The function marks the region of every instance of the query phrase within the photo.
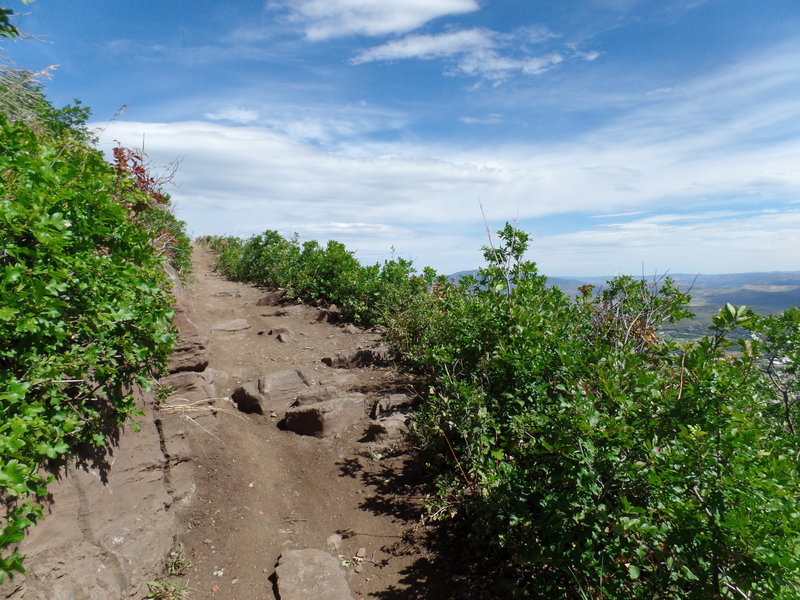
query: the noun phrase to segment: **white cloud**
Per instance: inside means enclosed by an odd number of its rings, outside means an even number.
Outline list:
[[[285,125],[282,129],[203,122],[153,123],[113,122],[102,135],[109,148],[115,138],[135,146],[146,133],[147,149],[157,164],[184,157],[174,198],[193,232],[247,235],[269,228],[315,235],[324,228],[375,257],[395,245],[401,257],[417,252],[419,261],[450,271],[475,266],[483,242],[479,198],[493,223],[517,217],[536,235],[533,256],[550,273],[586,274],[638,270],[643,261],[648,269],[683,271],[800,269],[800,246],[796,242],[800,213],[792,203],[800,196],[800,104],[795,101],[800,81],[800,57],[788,46],[683,84],[678,91],[648,100],[648,104],[596,130],[561,144],[522,143],[471,147],[401,142],[367,143],[361,135],[365,129],[325,129],[331,141],[327,152],[306,139],[324,134]],[[560,215],[562,221],[606,212],[604,220],[586,220],[585,231],[540,231],[537,219]],[[311,120],[328,118],[320,107],[296,107]],[[635,219],[613,217],[624,212]]]
[[[301,24],[305,30],[307,38],[315,41],[358,34],[372,36],[377,36],[407,32],[418,28],[430,21],[443,16],[463,14],[479,10],[480,7],[476,0],[279,0],[272,3],[272,7],[288,9],[290,19]]]
[[[534,25],[518,29],[518,33],[524,42],[536,44],[542,43],[548,40],[561,37],[561,35],[554,32],[547,27],[542,25]]]

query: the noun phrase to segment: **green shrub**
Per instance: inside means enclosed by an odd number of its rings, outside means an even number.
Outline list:
[[[335,302],[351,319],[382,324],[399,360],[429,378],[433,391],[417,415],[415,432],[438,479],[438,499],[430,509],[440,519],[459,515],[473,524],[472,542],[493,561],[511,564],[510,596],[522,598],[800,598],[800,488],[797,475],[800,444],[795,427],[799,416],[800,309],[761,319],[743,307],[726,306],[713,321],[708,337],[684,346],[659,337],[659,327],[687,317],[689,298],[668,279],[652,282],[621,276],[594,296],[588,287],[574,300],[547,284],[533,263],[522,260],[530,238],[508,224],[499,234],[501,246],[484,248],[487,267],[455,283],[429,269],[415,277],[409,262],[396,260],[369,267],[360,266],[341,244],[299,243],[270,232],[243,242],[220,241],[220,264],[247,281],[291,290],[298,297]],[[744,329],[753,339],[728,339]]]
[[[361,265],[351,252],[341,242],[329,241],[325,247],[314,241],[300,243],[297,236],[287,240],[276,231],[268,230],[263,234],[254,236],[244,241],[237,238],[210,237],[199,240],[217,253],[216,268],[228,278],[273,288],[285,288],[291,297],[310,301],[318,300],[337,305],[344,318],[366,326],[386,324],[393,318],[397,308],[425,288],[425,280],[413,276],[413,264],[405,259],[394,259],[370,266]]]
[[[727,306],[714,321],[711,336],[686,347],[665,342],[656,335],[658,325],[685,317],[688,298],[667,279],[658,286],[621,276],[593,299],[588,291],[574,302],[545,284],[533,264],[520,261],[528,237],[508,226],[500,234],[504,246],[485,249],[488,265],[475,280],[441,287],[439,293],[415,299],[390,333],[406,360],[436,375],[436,390],[420,413],[416,430],[440,473],[440,498],[435,515],[463,514],[474,523],[473,542],[516,565],[516,597],[657,598],[796,598],[800,592],[800,520],[796,506],[800,496],[797,477],[798,440],[787,425],[780,401],[759,356],[770,343],[796,352],[800,322],[796,314],[760,326],[765,341],[729,341],[727,337],[735,328],[759,326],[748,310]],[[784,382],[792,381],[793,367],[782,372]]]
[[[8,510],[0,522],[0,577],[23,571],[22,558],[14,547],[43,512],[33,498],[45,495],[49,477],[42,468],[58,464],[84,444],[100,446],[129,415],[137,413],[132,391],[136,385],[146,386],[165,363],[173,344],[171,301],[161,259],[144,224],[159,222],[144,206],[135,216],[130,207],[150,204],[148,194],[129,183],[130,175],[108,166],[101,153],[87,145],[81,118],[64,126],[45,127],[53,113],[40,110],[28,119],[39,122],[34,131],[25,121],[12,122],[0,113],[0,277],[0,442],[0,494]]]

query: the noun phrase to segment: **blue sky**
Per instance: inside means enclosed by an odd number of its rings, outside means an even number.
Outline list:
[[[48,97],[59,106],[77,97],[90,106],[106,150],[116,141],[145,148],[155,167],[181,160],[171,193],[192,234],[224,233],[245,236],[270,228],[304,239],[341,239],[368,263],[396,254],[447,272],[477,267],[487,237],[483,213],[494,231],[509,219],[534,235],[529,257],[550,275],[590,275],[800,270],[800,3],[795,0],[282,0],[222,2],[175,0],[38,0],[30,5],[8,0],[20,29],[36,38],[3,43],[2,53],[32,71],[59,64],[47,86]]]

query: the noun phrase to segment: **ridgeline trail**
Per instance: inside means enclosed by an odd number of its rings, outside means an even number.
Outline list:
[[[286,406],[269,407],[263,414],[239,412],[233,403],[217,400],[218,413],[187,413],[186,430],[192,450],[196,489],[189,506],[182,509],[177,538],[192,566],[184,572],[192,600],[270,600],[278,597],[275,569],[280,556],[288,550],[310,548],[324,551],[337,558],[353,599],[470,598],[474,580],[469,566],[436,547],[431,532],[421,521],[426,477],[401,438],[405,413],[395,413],[391,428],[375,421],[375,404],[388,398],[414,400],[411,378],[392,366],[369,365],[338,369],[321,362],[326,357],[352,355],[355,350],[378,347],[380,334],[333,322],[326,309],[303,305],[257,305],[267,291],[227,280],[213,271],[214,254],[197,245],[193,258],[194,273],[189,288],[194,307],[193,321],[207,338],[217,397],[230,397],[236,388],[255,379],[299,371],[309,390],[324,390],[329,395],[363,398],[363,409],[354,422],[339,424],[339,431],[319,438],[279,428]]]

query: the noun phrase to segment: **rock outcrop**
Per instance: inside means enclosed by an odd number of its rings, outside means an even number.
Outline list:
[[[299,405],[288,409],[281,425],[286,429],[300,435],[323,437],[340,432],[364,417],[364,397],[360,395],[352,395],[315,403]]]
[[[309,388],[309,379],[302,369],[290,369],[281,372],[261,377],[248,382],[234,390],[231,397],[241,412],[263,414],[287,409],[298,395]]]

